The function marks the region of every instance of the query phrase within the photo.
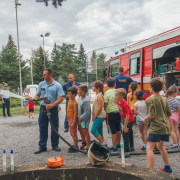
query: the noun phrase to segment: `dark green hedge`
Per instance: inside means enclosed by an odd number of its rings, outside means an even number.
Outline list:
[[[12,97],[11,98],[12,102],[10,103],[10,107],[20,107],[21,105],[21,99],[16,98]],[[2,101],[0,97],[0,108],[2,108]],[[33,105],[40,105],[40,101],[38,104],[36,103]]]

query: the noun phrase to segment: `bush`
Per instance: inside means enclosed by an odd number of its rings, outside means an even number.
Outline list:
[[[21,99],[16,98],[12,97],[11,98],[12,102],[10,103],[10,107],[21,107]],[[2,101],[0,98],[0,108],[2,108]],[[40,105],[40,102],[36,103],[33,105]],[[23,106],[24,106],[24,105],[23,104]]]

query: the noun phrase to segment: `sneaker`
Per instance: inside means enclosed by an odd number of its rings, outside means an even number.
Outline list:
[[[130,153],[131,151],[135,151],[135,148],[134,147],[130,147],[129,149]]]
[[[116,147],[118,148],[121,148],[121,145],[119,144],[118,143]]]
[[[126,158],[130,157],[130,153],[126,153],[124,154],[125,158]],[[116,157],[121,158],[121,154],[120,154]]]
[[[117,148],[111,147],[110,151],[111,149],[111,152],[117,152],[118,151]]]
[[[135,135],[138,137],[141,137],[141,134],[139,132]]]
[[[144,146],[139,149],[145,151],[146,149]]]
[[[160,170],[168,173],[172,173],[172,169],[170,167],[168,170],[164,168],[161,168]]]
[[[178,148],[178,145],[174,145],[169,148],[171,149]]]
[[[73,153],[78,152],[78,147],[74,147],[76,146],[73,147],[75,148],[71,147],[68,149],[68,153]]]

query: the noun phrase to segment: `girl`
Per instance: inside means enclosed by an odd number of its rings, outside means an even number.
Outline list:
[[[170,148],[178,148],[179,146],[179,132],[178,127],[179,121],[180,105],[180,101],[174,97],[178,96],[177,95],[178,89],[176,86],[171,86],[167,91],[166,93],[167,99],[171,109],[172,115],[169,119],[170,127],[171,127],[170,130],[171,137],[173,141],[173,143]]]
[[[134,104],[134,114],[137,115],[136,120],[136,122],[138,126],[138,128],[140,132],[142,140],[144,144],[144,146],[139,150],[146,150],[147,141],[148,139],[147,130],[149,121],[146,122],[146,124],[144,124],[144,119],[147,115],[147,108],[146,103],[144,99],[144,91],[142,90],[140,90],[135,93],[135,94],[138,101]]]
[[[93,124],[91,130],[91,132],[102,145],[105,145],[103,137],[103,121],[105,120],[106,116],[106,114],[104,110],[104,103],[103,88],[103,84],[102,82],[97,80],[93,84],[92,90],[96,93],[96,95],[93,102],[92,113],[92,118]]]
[[[30,98],[30,95],[27,88],[25,88],[23,93],[23,97],[28,98]],[[24,100],[24,106],[25,112],[24,116],[28,115],[27,114],[26,108],[28,104],[28,100]]]
[[[131,110],[133,113],[134,115],[134,105],[137,101],[137,99],[135,95],[136,90],[137,92],[138,84],[136,82],[132,82],[130,85],[130,89],[133,91],[127,94],[127,101],[129,105]],[[138,137],[142,136],[140,134],[139,126],[138,128],[138,133],[135,135]]]

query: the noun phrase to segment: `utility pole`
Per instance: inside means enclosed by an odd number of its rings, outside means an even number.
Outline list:
[[[16,19],[17,31],[17,36],[18,50],[18,54],[19,66],[19,70],[20,84],[20,94],[22,97],[22,85],[21,72],[21,68],[20,57],[20,53],[19,40],[19,36],[18,25],[18,21],[17,8],[18,4],[20,7],[21,3],[19,0],[15,0],[16,15]],[[23,108],[23,101],[21,98],[21,108]]]

